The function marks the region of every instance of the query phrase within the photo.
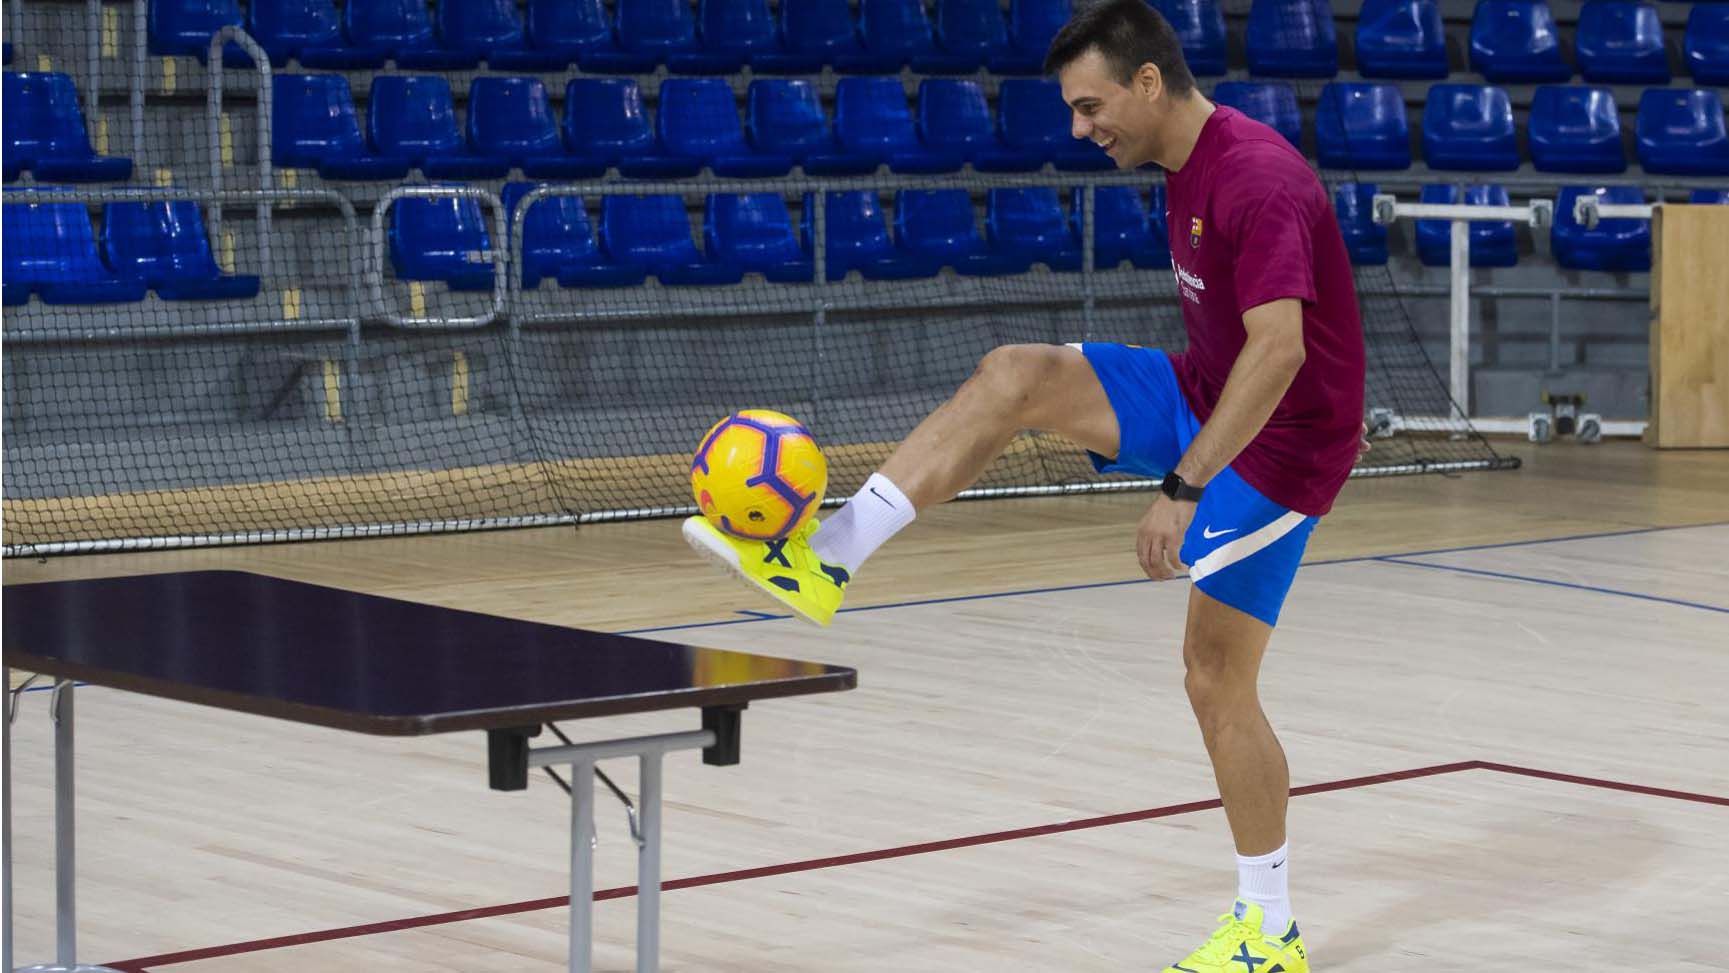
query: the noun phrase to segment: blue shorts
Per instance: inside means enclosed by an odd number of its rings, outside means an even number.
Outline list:
[[[1317,519],[1275,504],[1228,467],[1208,482],[1179,554],[1194,584],[1210,597],[1274,626]],[[1099,472],[1126,472],[1159,479],[1175,467],[1201,427],[1183,394],[1168,356],[1160,350],[1104,342],[1076,346],[1092,365],[1117,418],[1120,440],[1115,460],[1089,454]]]

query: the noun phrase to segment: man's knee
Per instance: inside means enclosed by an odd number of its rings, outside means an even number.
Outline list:
[[[1215,645],[1198,645],[1186,644],[1184,649],[1185,677],[1184,686],[1195,714],[1204,732],[1209,734],[1218,725],[1229,722],[1239,714],[1253,711],[1259,705],[1256,689],[1256,672],[1254,667],[1245,665],[1228,649]]]
[[[1067,362],[1064,356],[1070,351],[1062,346],[1043,344],[1010,344],[996,347],[983,356],[976,368],[972,381],[981,383],[1002,401],[1004,406],[1027,428],[1041,428],[1050,410],[1050,400],[1060,385]]]

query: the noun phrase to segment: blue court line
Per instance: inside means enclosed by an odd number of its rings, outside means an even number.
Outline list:
[[[1720,606],[1680,599],[1545,578],[1450,565],[1408,560],[1404,560],[1402,555],[1381,556],[1377,560],[1385,563],[1453,572],[1469,575],[1516,581],[1605,594],[1675,605],[1729,614],[1729,607]]]
[[[1729,520],[1690,524],[1635,528],[1512,542],[1503,542],[1377,555],[1368,555],[1304,562],[1303,567],[1366,562],[1387,559],[1527,546],[1570,541],[1621,537],[1657,532],[1729,525]],[[1031,595],[1055,593],[1153,583],[1151,579],[1136,578],[1124,580],[1044,587],[929,599],[912,600],[840,609],[841,614]],[[760,613],[762,617],[753,617],[640,628],[620,631],[614,634],[637,635],[702,628],[727,626],[792,618],[790,614]],[[1690,607],[1717,608],[1686,603]]]

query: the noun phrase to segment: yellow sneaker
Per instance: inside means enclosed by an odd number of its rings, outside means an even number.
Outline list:
[[[1218,918],[1221,924],[1208,941],[1181,962],[1165,968],[1164,973],[1309,973],[1306,951],[1294,921],[1282,935],[1264,933],[1262,927],[1264,915],[1261,906],[1239,899],[1231,912]]]
[[[851,575],[842,567],[823,563],[810,546],[810,539],[821,526],[815,518],[784,540],[766,542],[741,540],[728,536],[701,516],[691,516],[683,522],[683,538],[696,551],[772,597],[802,618],[820,626],[827,626],[842,602]]]

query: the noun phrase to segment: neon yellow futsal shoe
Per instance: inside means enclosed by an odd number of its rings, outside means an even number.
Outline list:
[[[1208,941],[1182,961],[1165,968],[1164,973],[1309,973],[1306,950],[1295,922],[1281,935],[1263,933],[1263,910],[1259,905],[1238,899],[1231,913],[1219,917],[1221,924]]]
[[[772,597],[802,618],[820,626],[827,626],[842,602],[850,576],[843,567],[824,563],[811,548],[810,539],[821,526],[814,518],[785,540],[767,542],[742,540],[728,536],[702,516],[691,516],[683,522],[683,538],[696,551]]]

